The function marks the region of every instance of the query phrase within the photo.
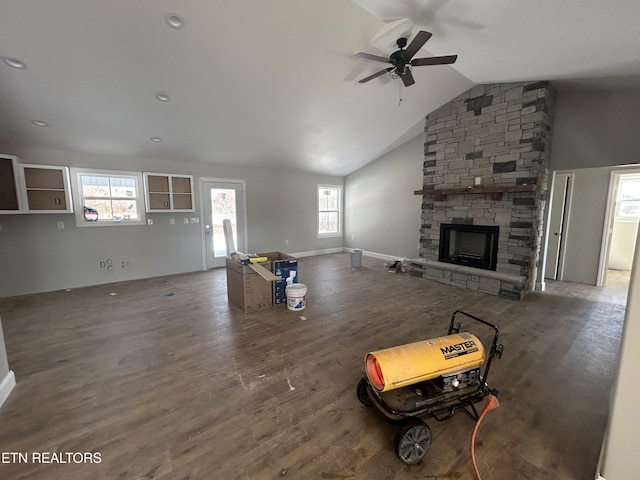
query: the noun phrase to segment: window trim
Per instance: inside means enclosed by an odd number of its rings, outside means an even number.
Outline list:
[[[316,234],[318,239],[325,238],[335,238],[342,237],[343,207],[343,185],[323,184],[318,184],[316,191]],[[319,229],[320,225],[320,207],[319,196],[321,188],[330,188],[338,190],[338,207],[337,211],[338,215],[338,232],[332,233],[320,233]],[[330,210],[322,210],[326,212]]]
[[[119,227],[123,226],[146,225],[144,184],[142,172],[96,169],[82,168],[76,167],[70,169],[73,184],[75,188],[72,188],[72,195],[75,214],[76,226],[81,227],[103,227],[114,226]],[[129,221],[117,221],[88,222],[84,220],[84,207],[83,203],[81,175],[93,175],[134,178],[136,182],[136,200],[138,204],[139,220]]]

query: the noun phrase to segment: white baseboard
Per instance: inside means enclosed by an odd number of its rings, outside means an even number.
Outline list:
[[[10,370],[0,384],[0,408],[2,406],[15,386],[16,384],[14,372]]]
[[[380,259],[388,261],[393,262],[397,260],[407,260],[401,257],[369,251],[363,250],[363,256],[366,256]],[[346,248],[345,246],[344,251],[349,252],[353,249],[351,248]]]
[[[598,475],[596,479],[597,480],[605,480],[605,478],[600,475]]]
[[[363,255],[366,256],[380,259],[392,262],[398,260],[402,260],[402,258],[401,257],[393,256],[385,254],[375,252],[367,251],[363,251]]]
[[[334,248],[319,250],[308,251],[295,253],[288,254],[297,258],[326,254],[345,252],[349,253],[354,248],[346,247],[337,247]],[[393,262],[397,260],[402,260],[403,258],[395,256],[374,252],[363,250],[363,256],[367,256],[381,259]]]
[[[319,250],[315,250],[302,252],[292,253],[288,254],[297,258],[313,256],[318,255],[336,253],[342,252],[345,250],[341,247],[335,247],[337,248],[332,248]]]

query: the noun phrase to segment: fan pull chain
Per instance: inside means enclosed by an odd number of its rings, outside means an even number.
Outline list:
[[[398,82],[399,86],[399,102],[398,104],[400,107],[403,100],[403,95],[402,97],[403,91],[403,84],[400,80],[400,82]]]

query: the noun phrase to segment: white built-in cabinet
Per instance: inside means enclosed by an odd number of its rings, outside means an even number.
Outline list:
[[[19,164],[19,171],[24,189],[24,207],[27,212],[32,213],[73,213],[73,202],[72,202],[68,168],[65,166],[52,166],[25,164]]]
[[[193,197],[193,177],[189,175],[171,174],[155,173],[145,172],[144,177],[146,197],[146,213],[159,212],[191,212],[195,211]]]
[[[17,157],[6,155],[0,155],[0,213],[4,214],[15,213],[22,213],[22,198],[21,191],[19,187],[20,181]]]
[[[69,169],[65,166],[58,166],[25,164],[19,163],[17,157],[8,155],[0,155],[0,214],[49,213],[73,213],[73,207],[69,177]]]

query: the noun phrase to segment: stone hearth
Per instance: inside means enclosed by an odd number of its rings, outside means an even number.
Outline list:
[[[543,215],[548,189],[551,131],[555,94],[548,82],[525,82],[521,83],[478,85],[427,116],[425,132],[424,180],[422,190],[415,193],[423,195],[419,258],[411,261],[411,274],[431,280],[512,298],[519,299],[534,288],[537,273],[542,237]],[[440,227],[443,223],[499,227],[497,262],[495,272],[438,262]]]

